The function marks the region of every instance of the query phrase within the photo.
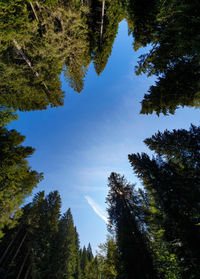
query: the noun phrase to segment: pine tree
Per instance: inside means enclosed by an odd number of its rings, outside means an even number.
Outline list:
[[[13,120],[17,120],[18,117],[14,110],[9,108],[5,106],[0,105],[0,127],[4,127],[5,126]]]
[[[51,253],[52,249],[51,248],[53,244],[52,240],[57,231],[60,211],[60,197],[57,191],[51,193],[45,197],[43,192],[39,192],[34,198],[32,203],[30,203],[23,207],[22,214],[17,226],[13,229],[6,228],[5,232],[5,236],[2,240],[0,246],[2,253],[0,260],[0,266],[4,276],[3,278],[19,278],[17,279],[26,278],[33,278],[37,277],[42,278],[50,278],[51,272],[51,266],[52,262],[50,261],[52,257]]]
[[[108,236],[106,242],[103,244],[99,245],[100,252],[99,250],[97,256],[98,259],[100,272],[102,277],[106,279],[116,279],[117,277],[117,261],[118,257],[119,257],[117,248],[116,243],[112,237]]]
[[[144,221],[144,214],[141,208],[141,200],[137,192],[133,190],[134,185],[128,184],[123,176],[112,172],[109,178],[109,187],[110,189],[106,201],[108,205],[108,209],[109,219],[116,232],[117,243],[117,247],[119,251],[119,261],[117,266],[118,278],[157,278],[156,272],[153,266],[153,262],[151,254],[150,247],[147,236],[145,232]]]
[[[2,236],[1,229],[6,225],[14,226],[20,212],[20,208],[26,196],[30,195],[34,187],[36,187],[39,182],[42,178],[42,173],[39,173],[31,169],[28,165],[27,157],[33,154],[34,150],[32,147],[25,147],[21,145],[25,138],[25,137],[21,135],[15,130],[8,131],[6,128],[2,127],[0,129],[0,155],[1,159],[0,166],[0,215],[1,213],[0,221],[0,236]]]
[[[58,247],[57,246],[58,251],[57,258],[58,262],[56,263],[58,267],[57,272],[57,278],[67,278],[71,279],[80,278],[79,256],[78,238],[77,234],[76,229],[74,225],[73,219],[70,208],[65,214],[64,214],[60,220],[59,225],[59,229],[57,237],[59,238]]]
[[[82,275],[83,279],[84,278],[86,274],[85,271],[86,273],[86,267],[88,262],[87,251],[85,245],[81,251],[80,256],[80,263]]]
[[[199,1],[195,1],[189,2],[185,0],[180,2],[176,0],[170,1],[159,1],[155,0],[146,2],[146,1],[131,0],[130,1],[122,0],[127,13],[127,19],[134,38],[134,46],[135,50],[142,46],[151,45],[150,49],[146,54],[142,54],[136,67],[136,74],[146,73],[149,75],[156,75],[158,79],[155,85],[150,87],[148,94],[145,94],[142,104],[142,108],[141,113],[151,113],[155,111],[157,114],[164,113],[162,114],[174,113],[179,106],[199,106],[199,57],[200,50],[199,45],[199,32],[198,28],[200,21],[199,13],[200,9],[200,5]]]
[[[160,229],[163,230],[163,239],[167,244],[171,252],[175,254],[178,258],[181,269],[182,278],[196,278],[199,273],[199,256],[200,252],[198,246],[200,232],[199,229],[199,202],[200,198],[199,183],[199,135],[200,131],[199,127],[192,126],[190,131],[182,130],[175,130],[172,132],[167,131],[160,133],[145,141],[151,150],[155,151],[158,157],[151,159],[146,153],[129,155],[129,159],[134,170],[140,179],[141,178],[150,198],[153,212],[153,222],[159,224]]]
[[[89,262],[91,262],[93,258],[93,256],[92,249],[90,244],[89,242],[87,249],[87,257]]]

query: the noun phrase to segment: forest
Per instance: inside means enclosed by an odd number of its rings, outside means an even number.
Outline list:
[[[34,147],[23,145],[26,137],[16,130],[8,128],[11,121],[17,121],[19,112],[27,112],[64,106],[65,93],[62,88],[61,75],[66,83],[78,94],[83,90],[89,65],[93,63],[96,74],[101,76],[111,55],[114,42],[118,32],[119,23],[123,20],[127,22],[133,50],[146,49],[146,53],[139,56],[135,70],[136,75],[155,76],[155,84],[151,85],[141,101],[140,114],[153,114],[167,116],[173,114],[179,109],[185,107],[200,108],[200,2],[196,0],[191,1],[181,0],[43,0],[0,0],[0,252],[0,278],[5,279],[175,279],[198,279],[200,274],[200,126],[191,124],[190,129],[179,129],[160,131],[143,141],[152,155],[146,152],[129,154],[128,159],[133,172],[141,182],[142,187],[136,187],[136,182],[130,182],[121,174],[112,172],[108,178],[108,193],[106,200],[109,223],[107,241],[99,245],[99,250],[94,254],[89,239],[87,247],[80,247],[78,229],[75,225],[70,207],[65,213],[61,212],[62,197],[57,190],[47,194],[40,190],[29,203],[25,202],[44,177],[43,173],[32,169],[29,163],[29,159],[35,151]]]

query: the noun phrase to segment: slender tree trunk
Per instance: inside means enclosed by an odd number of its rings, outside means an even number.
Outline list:
[[[21,47],[16,40],[13,40],[13,42],[18,51],[22,57],[29,67],[34,73],[36,77],[39,77],[39,73],[36,71],[34,71],[34,69],[30,61],[24,53]],[[49,96],[50,96],[50,94],[47,86],[44,81],[43,83],[42,81],[42,83],[46,89],[48,94],[46,95]]]
[[[19,44],[18,44],[16,40],[13,40],[13,42],[18,51],[29,67],[35,74],[38,78],[39,76],[38,72],[35,72],[33,67],[29,59],[27,58]]]
[[[30,251],[28,251],[25,258],[24,259],[23,263],[22,264],[18,273],[18,275],[16,279],[19,279],[22,272],[27,259],[29,255]]]
[[[3,254],[0,259],[0,264],[1,264],[9,251],[9,250],[13,243],[16,239],[20,230],[20,228],[19,228],[16,235],[10,242]]]
[[[104,17],[105,9],[105,0],[103,0],[102,5],[102,10],[101,21],[100,36],[100,45],[102,41],[103,31]]]
[[[38,19],[37,13],[34,7],[34,6],[31,1],[29,2],[33,11],[35,17],[38,22],[39,22],[39,17]]]
[[[27,279],[31,269],[31,265],[30,264],[25,274],[24,279]]]
[[[13,262],[17,255],[18,255],[19,251],[25,240],[28,233],[29,232],[26,232],[17,250],[11,262]]]

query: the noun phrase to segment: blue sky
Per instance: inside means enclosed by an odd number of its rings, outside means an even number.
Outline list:
[[[114,44],[113,51],[106,68],[101,75],[97,77],[92,64],[89,67],[84,89],[81,95],[72,91],[63,79],[63,89],[66,93],[65,103],[63,107],[34,112],[20,113],[19,120],[9,125],[26,136],[25,144],[34,147],[36,151],[29,161],[33,169],[44,172],[44,179],[33,193],[43,190],[47,193],[53,190],[59,190],[62,200],[62,212],[66,211],[70,207],[77,227],[82,245],[86,245],[90,242],[94,251],[100,243],[105,241],[107,232],[106,223],[102,217],[104,213],[96,214],[100,211],[105,211],[106,207],[105,200],[107,193],[107,178],[112,170],[125,175],[129,181],[139,183],[128,163],[127,155],[136,152],[149,152],[142,140],[161,130],[179,128],[189,128],[191,123],[199,125],[199,110],[191,108],[179,109],[174,116],[139,115],[140,103],[149,86],[154,83],[154,78],[148,78],[144,75],[138,77],[134,73],[134,67],[137,63],[137,59],[143,50],[134,53],[132,46],[132,37],[128,37],[128,30],[126,24],[123,20],[120,24],[119,32]]]

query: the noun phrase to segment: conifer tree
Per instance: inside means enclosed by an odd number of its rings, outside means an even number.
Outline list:
[[[90,244],[89,242],[87,249],[87,257],[89,262],[91,262],[93,258],[93,256],[92,249]]]
[[[28,165],[27,157],[33,154],[34,150],[32,147],[25,147],[21,145],[25,138],[24,136],[23,136],[15,130],[10,131],[3,127],[0,127],[0,156],[1,160],[0,165],[0,226],[0,236],[3,236],[1,231],[4,226],[7,225],[13,226],[17,219],[20,212],[20,207],[24,201],[25,197],[31,194],[34,187],[36,187],[39,182],[42,178],[42,173],[39,173],[31,169]]]
[[[135,50],[142,46],[151,45],[150,49],[146,54],[142,54],[139,58],[139,62],[135,69],[137,74],[145,73],[149,75],[156,75],[158,79],[155,85],[150,87],[142,102],[142,108],[141,113],[151,113],[155,111],[157,114],[164,113],[162,114],[174,113],[177,108],[181,106],[199,106],[199,57],[200,50],[199,45],[199,31],[198,26],[200,22],[200,18],[199,13],[200,9],[200,5],[199,1],[195,1],[189,2],[185,0],[180,2],[176,0],[172,1],[145,1],[133,0],[129,1],[123,0],[124,7],[126,8],[128,22],[134,38],[134,46]]]
[[[172,132],[166,131],[163,133],[159,133],[144,142],[149,146],[151,150],[155,151],[158,157],[151,159],[146,153],[129,155],[129,159],[134,170],[140,179],[141,178],[149,196],[153,210],[153,221],[163,232],[163,238],[171,252],[175,254],[178,258],[181,269],[181,278],[196,278],[200,272],[199,267],[199,256],[200,252],[196,243],[200,242],[199,219],[199,202],[200,198],[199,183],[199,135],[200,131],[199,127],[191,126],[190,131],[182,130],[175,130]]]
[[[112,237],[108,236],[106,242],[103,244],[99,245],[99,247],[100,251],[98,251],[97,258],[98,258],[100,273],[103,278],[108,279],[116,279],[117,277],[117,266],[118,252],[116,243]]]
[[[141,199],[137,192],[133,190],[134,185],[128,184],[123,176],[112,172],[109,178],[109,187],[110,189],[106,200],[108,207],[109,220],[113,227],[115,228],[117,241],[117,247],[119,251],[119,257],[117,266],[118,278],[152,278],[157,278],[157,275],[153,265],[149,242],[145,232],[144,221],[144,214],[141,208]]]
[[[86,274],[85,271],[86,273],[86,267],[88,262],[87,251],[86,247],[84,246],[81,252],[80,257],[80,263],[82,275],[83,279],[84,278]]]
[[[30,203],[23,207],[22,214],[17,226],[13,229],[6,228],[5,232],[5,236],[2,240],[0,246],[2,253],[0,260],[0,265],[4,278],[16,278],[20,279],[25,278],[51,278],[51,260],[52,256],[51,254],[53,242],[52,243],[53,237],[57,231],[60,212],[60,197],[57,191],[51,193],[45,197],[43,192],[39,192],[34,198],[32,203]]]

